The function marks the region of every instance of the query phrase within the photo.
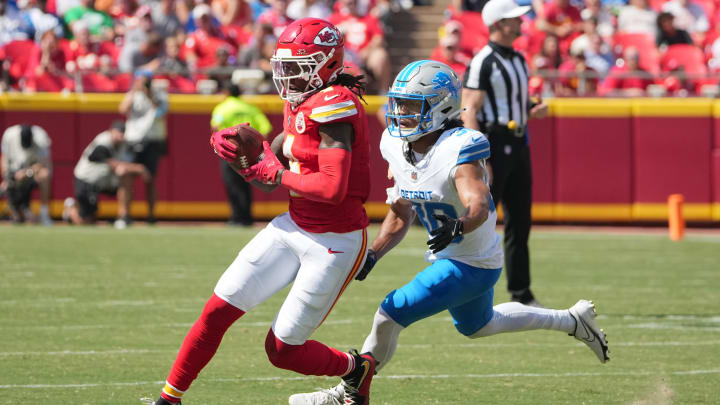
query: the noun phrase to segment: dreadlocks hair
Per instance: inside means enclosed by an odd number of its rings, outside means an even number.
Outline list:
[[[460,127],[463,127],[464,125],[463,121],[459,118],[451,118],[453,119],[446,120],[444,123],[444,130],[447,130]]]
[[[359,75],[357,76],[346,73],[340,73],[337,77],[333,84],[341,85],[349,89],[361,99],[363,103],[367,104],[366,100],[363,98],[363,94],[366,90],[366,83],[362,80],[366,77],[363,75]]]

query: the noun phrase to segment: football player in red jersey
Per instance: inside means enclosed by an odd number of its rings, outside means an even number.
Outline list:
[[[367,216],[363,207],[369,192],[369,146],[366,116],[360,100],[364,87],[357,77],[343,73],[344,39],[333,25],[323,20],[307,18],[291,23],[281,35],[272,59],[273,76],[281,98],[285,100],[283,132],[274,139],[271,146],[264,142],[264,159],[247,170],[236,169],[255,185],[266,190],[281,186],[290,191],[289,212],[276,217],[246,245],[221,277],[203,311],[184,341],[156,405],[179,403],[193,380],[214,355],[226,330],[245,313],[288,285],[293,284],[267,335],[265,346],[269,361],[277,367],[308,375],[341,376],[345,382],[345,404],[369,404],[369,385],[374,374],[375,360],[370,354],[345,353],[308,338],[323,321],[349,283],[364,264],[367,250]],[[211,145],[221,158],[235,162],[236,146],[228,141],[235,131],[230,128],[212,134]]]

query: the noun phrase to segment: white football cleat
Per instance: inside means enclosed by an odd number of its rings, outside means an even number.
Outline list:
[[[609,360],[608,351],[608,346],[605,334],[603,330],[599,328],[595,320],[596,314],[594,305],[592,301],[580,300],[568,310],[570,314],[576,322],[575,331],[569,335],[574,337],[587,345],[595,354],[602,364]]]
[[[289,397],[289,405],[343,405],[344,391],[343,383],[331,388],[309,393],[295,394]]]

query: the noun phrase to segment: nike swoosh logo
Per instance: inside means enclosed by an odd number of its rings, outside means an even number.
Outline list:
[[[361,378],[357,388],[359,390],[361,385],[363,384],[369,370],[369,361],[365,360],[361,365],[361,368],[362,366],[364,370],[363,373],[362,378]]]
[[[595,339],[595,334],[586,324],[581,318],[580,320],[586,335],[587,336],[583,339],[589,342],[593,342]]]
[[[342,251],[335,251],[330,248],[328,248],[328,253],[330,254],[345,253]]]
[[[325,96],[324,99],[326,101],[328,101],[335,98],[339,96],[338,94],[334,94],[336,95],[329,96]]]

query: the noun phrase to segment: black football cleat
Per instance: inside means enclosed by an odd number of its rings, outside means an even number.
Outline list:
[[[349,352],[355,358],[355,368],[347,375],[342,377],[344,389],[344,402],[348,405],[369,405],[370,385],[375,372],[375,367],[376,361],[370,353],[359,354],[354,349]]]

